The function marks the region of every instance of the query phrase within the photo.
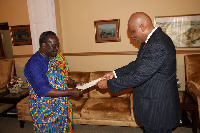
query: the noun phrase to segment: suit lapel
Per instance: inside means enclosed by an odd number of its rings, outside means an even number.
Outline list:
[[[137,59],[135,60],[136,64],[137,67],[142,58],[145,50],[146,49],[142,47],[144,47],[144,43],[142,43],[138,52]]]

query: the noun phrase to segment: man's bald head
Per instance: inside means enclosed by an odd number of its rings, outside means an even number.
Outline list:
[[[129,21],[133,22],[134,21],[138,23],[136,24],[145,24],[152,25],[152,23],[151,18],[145,13],[141,12],[138,12],[134,13],[130,16]]]
[[[128,23],[128,27],[132,37],[139,42],[142,43],[145,41],[148,35],[154,28],[153,24],[150,17],[145,13],[141,12],[135,12],[137,13],[133,13],[130,17]]]

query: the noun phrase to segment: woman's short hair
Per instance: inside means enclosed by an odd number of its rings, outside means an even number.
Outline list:
[[[55,33],[52,31],[46,31],[42,33],[41,34],[39,40],[39,44],[41,47],[42,43],[46,43],[49,35],[55,35],[56,37],[56,33]]]

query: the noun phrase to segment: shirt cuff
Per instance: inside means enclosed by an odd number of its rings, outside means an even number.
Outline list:
[[[116,72],[113,70],[113,72],[116,79],[117,77]]]

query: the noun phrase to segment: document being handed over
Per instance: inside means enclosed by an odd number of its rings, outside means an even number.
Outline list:
[[[97,79],[87,83],[82,86],[78,86],[75,88],[82,89],[83,89],[83,90],[93,86],[97,84],[97,82],[98,82],[102,79],[100,78]]]

